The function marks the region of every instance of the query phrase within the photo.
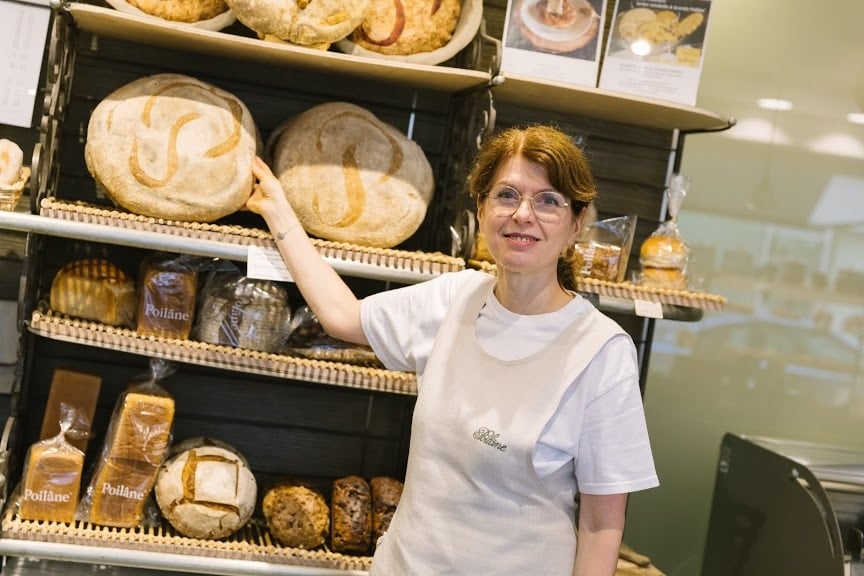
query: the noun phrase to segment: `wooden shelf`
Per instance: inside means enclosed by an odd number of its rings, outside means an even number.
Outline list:
[[[658,129],[678,129],[684,132],[720,131],[733,127],[736,119],[694,107],[584,86],[578,86],[514,75],[501,75],[494,79],[493,95],[497,102],[541,109],[551,112],[589,117],[593,119]]]
[[[216,32],[153,18],[122,13],[113,9],[73,2],[63,6],[79,29],[98,35],[145,44],[233,59],[280,65],[303,71],[323,72],[363,79],[367,81],[449,93],[456,93],[487,85],[490,79],[487,72],[451,67],[413,64],[362,57],[283,44],[222,32]]]

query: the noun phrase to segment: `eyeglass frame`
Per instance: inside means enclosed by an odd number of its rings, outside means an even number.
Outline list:
[[[576,215],[584,209],[585,204],[581,202],[575,202],[567,197],[559,191],[555,190],[543,190],[532,196],[523,195],[517,188],[509,185],[505,185],[498,189],[489,191],[483,196],[482,200],[489,201],[491,210],[499,217],[510,217],[515,214],[527,199],[535,216],[540,221],[549,224],[561,222],[561,215],[557,207],[554,212],[544,216],[555,216],[555,220],[544,219],[537,211],[535,202],[537,197],[545,193],[550,193],[558,195],[563,199],[563,205],[559,208],[571,208]],[[494,201],[493,192],[499,192],[504,189],[511,189],[518,197],[519,201],[510,213],[505,213],[498,210],[501,206],[495,206]]]

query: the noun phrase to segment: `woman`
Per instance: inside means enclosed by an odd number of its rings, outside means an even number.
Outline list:
[[[597,197],[593,178],[585,157],[566,135],[551,127],[533,126],[499,133],[480,151],[468,179],[469,192],[476,197],[479,227],[498,266],[495,277],[473,270],[447,274],[427,282],[374,295],[360,302],[310,243],[272,173],[259,158],[252,169],[259,182],[247,206],[263,216],[300,291],[328,333],[337,338],[371,346],[388,369],[416,371],[419,385],[403,496],[387,533],[377,545],[371,575],[402,576],[409,574],[611,576],[615,573],[628,493],[657,485],[639,390],[635,346],[624,331],[578,295],[564,289],[557,278],[558,257],[578,237],[586,206]]]

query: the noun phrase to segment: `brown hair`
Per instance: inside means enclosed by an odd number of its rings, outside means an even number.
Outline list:
[[[489,193],[497,170],[508,159],[514,156],[520,156],[543,167],[552,186],[571,200],[571,206],[574,214],[578,215],[585,206],[595,200],[597,193],[593,175],[585,155],[569,136],[556,128],[544,125],[533,125],[526,127],[513,127],[496,134],[483,146],[475,159],[467,180],[468,193],[480,204]]]

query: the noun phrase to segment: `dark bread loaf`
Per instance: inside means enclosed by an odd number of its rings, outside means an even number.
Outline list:
[[[403,486],[402,482],[390,477],[374,477],[370,481],[372,500],[372,540],[373,544],[377,543],[378,539],[386,532],[401,497]]]
[[[334,481],[331,500],[332,514],[331,549],[335,552],[341,552],[363,554],[368,553],[371,544],[372,500],[370,485],[360,476],[348,476]]]
[[[263,498],[262,509],[267,527],[275,538],[285,546],[309,549],[318,548],[325,544],[330,520],[330,512],[324,497],[312,487],[290,483],[283,483],[270,488]]]
[[[148,256],[144,261],[141,268],[136,331],[142,335],[188,340],[192,329],[198,283],[197,272],[187,258],[161,254]]]

